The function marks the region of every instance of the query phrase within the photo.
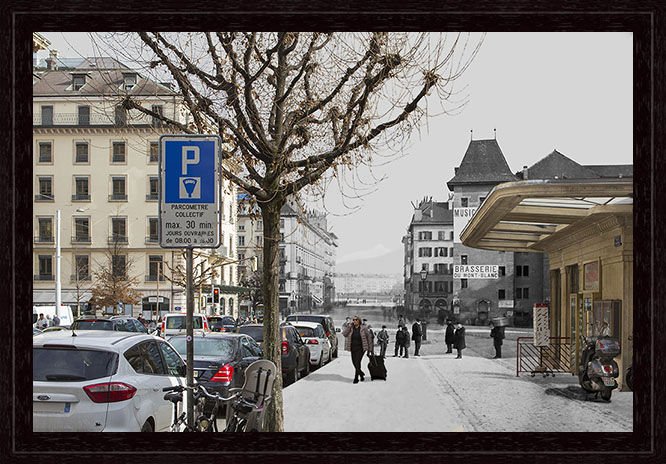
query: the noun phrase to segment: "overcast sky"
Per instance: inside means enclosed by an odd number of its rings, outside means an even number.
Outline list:
[[[326,206],[329,212],[329,225],[339,238],[337,271],[402,274],[402,239],[409,224],[413,210],[411,203],[427,196],[437,200],[446,200],[449,194],[446,184],[453,176],[469,143],[471,129],[475,140],[494,138],[493,129],[497,128],[497,140],[513,172],[535,163],[555,149],[581,164],[633,164],[632,41],[632,33],[488,33],[477,56],[457,85],[467,87],[469,102],[462,112],[453,116],[444,115],[431,119],[426,130],[415,136],[405,155],[386,166],[374,169],[376,177],[386,176],[374,192],[351,204],[359,208],[352,212],[344,206],[337,191],[327,195]],[[86,33],[42,33],[63,58],[91,54],[92,50]],[[370,180],[369,175],[361,173],[362,178]]]

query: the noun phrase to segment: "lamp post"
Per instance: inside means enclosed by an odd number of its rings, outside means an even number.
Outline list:
[[[423,327],[422,339],[425,340],[427,339],[427,323],[425,315],[425,307],[424,300],[423,296],[425,295],[425,284],[427,277],[428,273],[428,269],[422,269],[420,273],[422,285],[421,287],[422,289],[421,301],[420,303],[422,314],[422,329]]]

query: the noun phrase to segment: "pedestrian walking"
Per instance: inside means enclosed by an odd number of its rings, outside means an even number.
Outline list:
[[[503,343],[504,335],[504,331],[502,327],[496,327],[491,321],[491,329],[490,336],[493,340],[495,351],[495,355],[493,359],[502,358],[501,352],[501,348]]]
[[[406,326],[402,327],[403,336],[404,358],[409,358],[410,337],[409,331],[408,330]]]
[[[46,319],[45,318],[43,313],[41,313],[40,312],[39,317],[36,323],[36,327],[41,330],[42,330],[48,326],[48,323]]]
[[[399,355],[399,349],[400,351],[400,357],[402,354],[402,348],[401,350],[402,342],[402,337],[404,336],[402,332],[401,327],[398,327],[398,328],[395,335],[395,348],[394,357],[398,357]]]
[[[53,318],[53,325],[56,326],[56,327],[60,325],[60,319],[56,313]]]
[[[380,348],[380,356],[383,358],[387,357],[386,356],[386,351],[389,341],[389,335],[386,329],[386,325],[382,325],[382,329],[379,333],[378,331],[377,337]]]
[[[367,322],[367,318],[362,320],[362,325],[366,326],[370,334],[371,338],[371,350],[374,355],[374,352],[375,335],[371,325]]]
[[[403,317],[403,315],[399,315],[398,320],[398,326],[399,328],[404,327],[406,327],[406,325],[405,321]]]
[[[454,346],[457,350],[457,354],[456,359],[462,359],[462,349],[466,348],[465,341],[465,329],[460,322],[458,323],[454,335]]]
[[[412,326],[412,339],[414,342],[415,347],[414,356],[420,356],[420,349],[422,337],[422,329],[421,322],[419,318],[417,318],[415,323]]]
[[[455,329],[453,322],[451,320],[447,320],[447,325],[445,333],[445,344],[447,345],[447,349],[446,353],[452,353],[452,349],[455,339],[454,337]]]
[[[360,376],[360,381],[364,381],[365,375],[361,369],[361,363],[363,356],[366,351],[370,356],[371,350],[371,338],[367,328],[361,324],[361,320],[358,316],[354,316],[351,324],[346,327],[342,333],[345,338],[345,350],[351,352],[352,362],[355,369],[355,374],[353,383],[358,383]]]

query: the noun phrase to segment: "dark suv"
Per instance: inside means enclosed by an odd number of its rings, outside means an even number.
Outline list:
[[[320,323],[323,327],[330,341],[333,352],[333,357],[338,358],[338,342],[336,332],[340,332],[340,329],[336,328],[334,324],[333,318],[329,315],[294,314],[287,316],[286,321],[303,321]]]
[[[208,322],[212,333],[213,332],[224,332],[235,333],[237,328],[237,324],[235,319],[230,316],[208,316]]]
[[[72,323],[70,329],[74,331],[79,330],[98,330],[119,331],[130,332],[147,333],[147,330],[141,322],[134,318],[130,317],[121,317],[115,316],[110,319],[87,317],[83,317],[76,320]]]
[[[281,337],[281,357],[283,384],[285,387],[297,381],[301,376],[305,376],[309,374],[310,362],[310,353],[309,349],[301,338],[299,333],[294,327],[287,323],[283,323],[280,327]],[[249,335],[263,348],[264,342],[263,329],[263,325],[259,324],[245,324],[238,327],[238,333]]]

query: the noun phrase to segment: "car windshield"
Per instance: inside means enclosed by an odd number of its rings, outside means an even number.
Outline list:
[[[222,318],[222,323],[226,325],[235,325],[235,320],[231,317],[227,316]]]
[[[86,381],[110,376],[115,373],[117,362],[117,354],[112,352],[95,350],[56,348],[34,348],[33,353],[33,381]]]
[[[239,329],[239,333],[248,335],[258,342],[263,342],[263,326],[241,326]]]
[[[110,320],[80,320],[75,322],[71,325],[72,330],[103,330],[114,331],[114,322]]]
[[[316,337],[317,335],[314,329],[306,327],[296,327],[296,328],[299,333],[301,337]]]
[[[213,356],[228,359],[234,358],[236,339],[215,337],[194,337],[194,356]],[[168,341],[181,356],[186,357],[187,352],[186,345],[186,337],[174,337]]]
[[[182,315],[183,316],[168,316],[166,320],[166,329],[186,330],[186,316]],[[202,317],[193,317],[193,329],[202,329]]]

